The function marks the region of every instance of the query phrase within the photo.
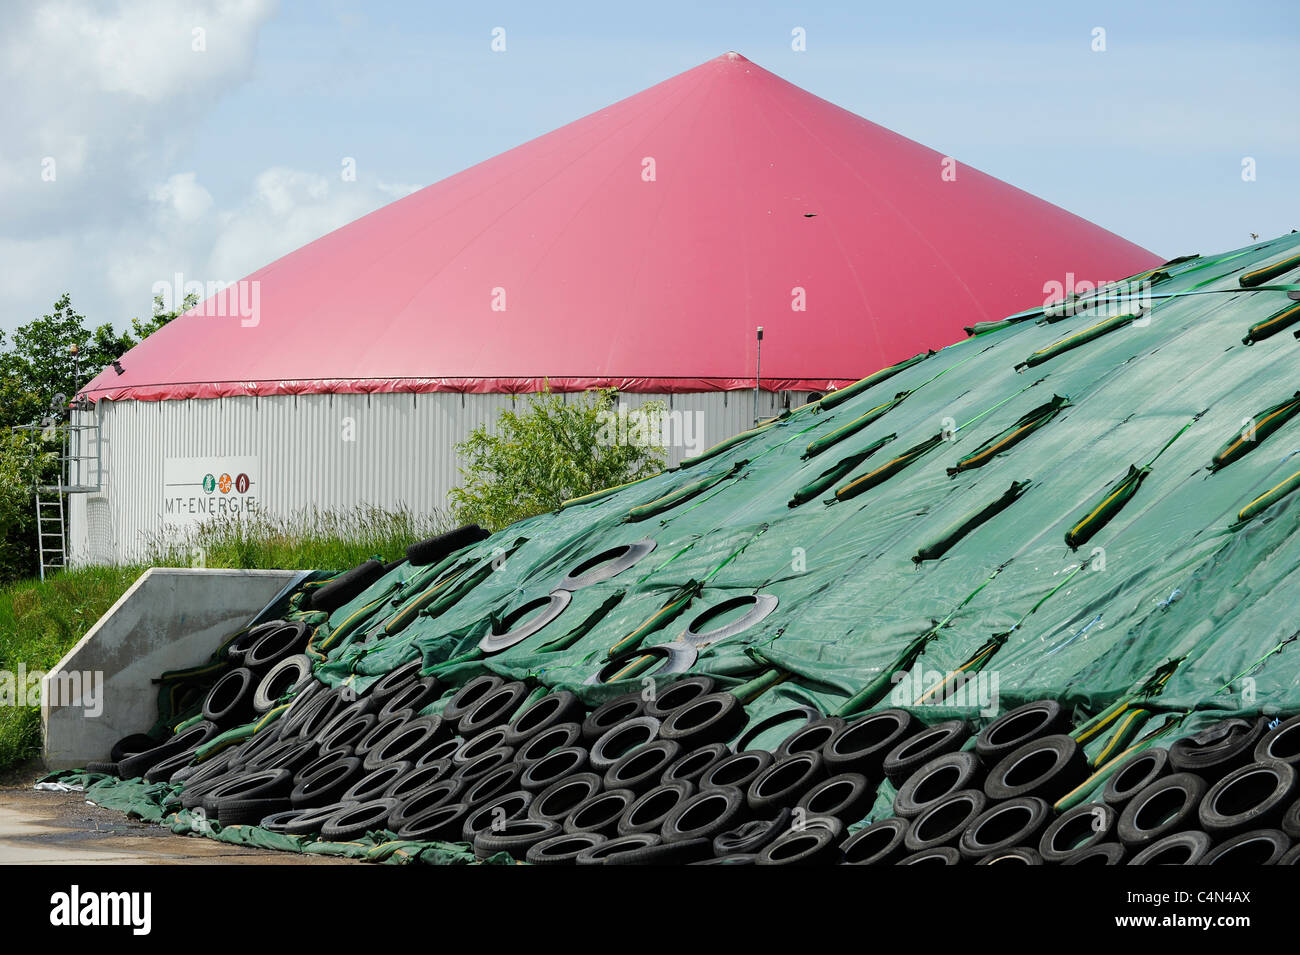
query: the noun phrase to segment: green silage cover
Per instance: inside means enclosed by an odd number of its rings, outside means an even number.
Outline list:
[[[747,705],[752,720],[805,701],[830,714],[896,704],[962,667],[996,682],[1001,710],[1047,696],[1075,706],[1081,721],[1124,699],[1179,718],[1178,736],[1226,714],[1300,710],[1300,648],[1295,643],[1300,572],[1300,494],[1284,498],[1244,524],[1236,519],[1242,507],[1300,470],[1300,421],[1285,424],[1225,469],[1209,471],[1214,454],[1252,419],[1300,390],[1296,341],[1287,333],[1245,346],[1244,331],[1285,304],[1290,286],[1239,287],[1240,274],[1295,254],[1300,236],[1290,235],[1243,250],[1168,266],[1153,288],[1151,309],[1098,335],[1087,331],[1109,317],[1093,308],[1052,322],[1032,313],[915,361],[829,410],[807,405],[709,458],[593,500],[520,522],[433,568],[398,567],[326,621],[319,613],[312,648],[326,648],[319,676],[363,688],[388,669],[420,654],[427,670],[458,684],[485,671],[575,690],[589,705],[640,686],[642,675],[595,686],[586,682],[609,658],[610,650],[675,642],[697,615],[735,595],[775,594],[778,608],[751,629],[701,649],[694,668],[734,687],[776,670],[783,680]],[[614,579],[576,591],[566,609],[539,632],[493,656],[476,647],[512,610],[549,593],[573,566],[609,548],[647,538],[657,543],[653,553]],[[949,476],[948,468],[1055,396],[1068,400],[1062,411],[982,466]],[[894,436],[811,501],[789,506],[799,489],[890,435]],[[808,458],[807,446],[904,392],[907,396],[874,421]],[[834,492],[918,447],[925,452],[856,497]],[[914,710],[928,720],[977,714],[972,701],[932,698]],[[972,514],[985,515],[934,561],[913,558]],[[634,511],[699,481],[706,489],[645,519],[630,520]],[[1087,520],[1091,537],[1077,551],[1066,544],[1066,533]],[[384,624],[417,600],[427,606],[389,633]],[[429,603],[429,587],[437,581],[453,599]],[[1047,349],[1055,356],[1028,368],[1025,359]],[[1146,467],[1130,497],[1124,481]],[[1029,484],[1019,497],[1006,494],[1015,481]]]
[[[478,860],[467,843],[416,842],[396,839],[391,832],[379,830],[353,842],[333,842],[277,833],[252,825],[222,825],[174,805],[174,799],[182,787],[164,782],[150,783],[143,779],[122,780],[96,773],[67,771],[50,775],[46,779],[84,788],[85,798],[96,805],[117,810],[145,822],[164,824],[175,834],[209,838],[229,844],[255,848],[339,857],[384,864],[432,864],[439,865],[492,864],[515,864],[507,853],[498,853],[484,860]]]
[[[804,406],[674,470],[521,522],[433,566],[399,565],[334,613],[291,612],[314,628],[309,648],[322,681],[364,689],[393,667],[416,658],[453,688],[486,671],[576,692],[589,707],[642,685],[658,664],[635,650],[681,642],[690,623],[731,598],[773,595],[777,609],[748,629],[700,647],[692,672],[711,674],[745,700],[751,724],[805,703],[831,715],[902,704],[929,723],[956,717],[987,719],[1027,701],[1053,697],[1073,708],[1078,737],[1098,773],[1077,795],[1085,799],[1120,753],[1190,733],[1226,715],[1300,712],[1300,492],[1300,416],[1278,423],[1268,417],[1300,391],[1296,341],[1287,333],[1244,345],[1249,327],[1279,311],[1300,285],[1240,286],[1240,276],[1296,255],[1300,234],[1230,253],[1171,264],[1158,271],[1148,307],[1126,322],[1092,307],[1063,318],[1032,311],[978,327],[975,337],[906,361],[840,400]],[[475,860],[465,844],[397,842],[383,831],[346,844],[197,821],[176,805],[176,786],[63,772],[49,778],[85,786],[88,799],[173,828],[230,843],[391,863],[464,864]],[[522,606],[549,596],[569,571],[613,547],[653,539],[654,552],[612,579],[576,590],[562,612],[537,632],[499,653],[484,655],[478,644]],[[175,724],[172,696],[196,674],[209,680],[229,665],[219,650],[206,666],[176,674],[160,693],[161,720]],[[592,682],[616,650],[633,666],[627,678]],[[1215,471],[1214,456],[1239,436],[1250,448]],[[772,748],[792,727],[776,724],[748,745]],[[869,820],[891,814],[892,786],[884,782]],[[977,693],[944,694],[963,674],[978,674]],[[991,446],[975,468],[955,466]],[[426,710],[440,712],[454,688]],[[709,631],[734,614],[695,627]],[[1270,282],[1296,282],[1286,271]]]

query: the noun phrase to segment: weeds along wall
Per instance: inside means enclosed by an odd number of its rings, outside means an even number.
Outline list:
[[[454,447],[479,426],[492,425],[503,410],[525,407],[526,397],[505,394],[383,393],[140,401],[99,401],[96,411],[80,416],[83,422],[98,417],[102,444],[102,492],[69,496],[69,548],[72,563],[101,564],[147,559],[163,527],[164,463],[166,458],[254,457],[261,472],[254,479],[262,512],[283,518],[309,508],[346,510],[360,505],[425,514],[448,509],[447,493],[459,483],[459,465]],[[705,447],[750,427],[754,418],[753,391],[672,394],[624,394],[619,403],[631,409],[656,399],[689,418],[693,436]],[[806,401],[806,393],[760,393],[759,415],[768,416]],[[680,442],[669,447],[669,464],[675,464],[692,451]]]

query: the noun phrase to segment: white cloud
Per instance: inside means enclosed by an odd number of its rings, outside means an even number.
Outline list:
[[[258,33],[274,11],[274,0],[137,0],[109,5],[89,0],[54,0],[28,7],[14,4],[0,8],[0,130],[0,247],[8,253],[0,263],[0,328],[9,328],[45,312],[62,289],[74,291],[73,303],[97,321],[121,322],[134,313],[100,314],[126,306],[114,293],[140,265],[123,257],[123,250],[153,245],[165,253],[168,238],[138,239],[160,225],[169,230],[200,221],[211,212],[213,197],[190,176],[172,168],[216,102],[251,75]],[[195,28],[206,31],[197,45]]]
[[[198,91],[227,76],[245,73],[251,64],[253,34],[270,12],[271,5],[263,0],[210,0],[206,2],[175,3],[170,0],[134,0],[104,13],[103,5],[65,0],[40,5],[32,15],[25,49],[31,69],[57,61],[63,81],[108,94],[126,93],[156,104]]]
[[[207,189],[197,183],[195,173],[188,172],[171,175],[167,181],[151,190],[149,195],[151,200],[163,207],[166,215],[173,216],[180,222],[192,223],[200,219],[212,206],[213,198]]]
[[[8,8],[0,15],[0,78],[6,90],[0,108],[5,137],[0,146],[0,199],[6,209],[6,233],[52,231],[75,215],[78,223],[115,220],[144,198],[141,186],[161,178],[220,96],[250,77],[258,32],[274,10],[272,0],[196,0],[186,3],[146,0],[110,7],[82,0],[57,0],[28,9]],[[41,180],[43,157],[55,160],[56,180]],[[203,51],[193,49],[195,28],[206,29]]]
[[[148,0],[112,6],[78,0],[56,0],[30,12],[0,11],[0,79],[8,89],[0,104],[0,209],[0,329],[9,329],[43,314],[62,291],[71,291],[73,303],[92,322],[124,326],[131,317],[149,313],[155,285],[181,273],[187,281],[235,281],[296,248],[420,187],[361,176],[346,182],[340,175],[276,166],[261,172],[243,185],[214,192],[182,158],[220,98],[252,76],[258,32],[273,12],[273,0]],[[55,181],[41,180],[42,157],[54,157]],[[202,28],[203,51],[195,50],[196,28]]]
[[[299,170],[277,167],[263,171],[255,178],[249,197],[237,207],[220,213],[213,222],[215,239],[205,257],[213,279],[232,280],[240,278],[286,254],[418,187],[395,187],[379,182],[370,183],[363,177],[351,182]]]
[[[377,181],[374,186],[379,192],[395,200],[403,197],[421,189],[423,185],[403,183],[388,183],[381,181]]]
[[[345,182],[310,172],[279,167],[264,170],[249,183],[245,198],[221,208],[193,172],[176,173],[147,190],[152,201],[147,213],[117,226],[24,240],[0,236],[0,260],[35,293],[25,309],[6,307],[0,318],[0,327],[10,328],[44,313],[60,292],[71,290],[73,302],[94,325],[107,321],[122,327],[131,317],[149,314],[156,283],[172,283],[179,272],[186,282],[233,282],[315,239],[417,188],[365,181]]]

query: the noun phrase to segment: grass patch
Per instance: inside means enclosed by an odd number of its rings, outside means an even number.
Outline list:
[[[117,600],[141,574],[144,568],[119,566],[86,568],[53,575],[45,581],[32,580],[9,584],[0,589],[0,670],[17,677],[20,667],[28,673],[51,668]],[[13,700],[0,700],[0,769],[40,754],[40,707],[15,705]]]
[[[400,559],[409,543],[449,530],[447,515],[418,516],[406,511],[386,511],[374,508],[357,508],[347,511],[306,511],[289,517],[202,527],[184,539],[157,539],[151,543],[151,558],[142,566],[84,567],[53,574],[43,582],[35,579],[0,585],[0,672],[17,675],[20,664],[28,673],[51,668],[150,566],[262,569],[343,570],[377,557],[387,562]],[[0,771],[39,755],[41,746],[39,706],[13,706],[12,701],[0,699]]]
[[[451,530],[450,518],[440,512],[425,517],[406,510],[389,511],[367,506],[344,511],[310,509],[287,517],[204,525],[182,539],[157,537],[150,542],[149,566],[201,566],[219,568],[283,569],[348,569],[376,556],[387,562],[403,557],[409,543]]]

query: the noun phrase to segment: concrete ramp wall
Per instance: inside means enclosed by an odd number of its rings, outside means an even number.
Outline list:
[[[156,568],[146,571],[117,602],[42,680],[43,759],[50,770],[79,767],[93,760],[107,760],[112,744],[126,735],[148,729],[157,719],[157,687],[152,681],[164,671],[192,666],[206,659],[225,637],[242,627],[306,575],[300,571]]]

